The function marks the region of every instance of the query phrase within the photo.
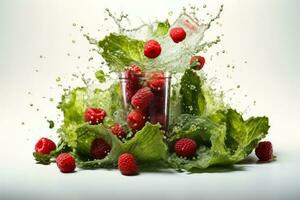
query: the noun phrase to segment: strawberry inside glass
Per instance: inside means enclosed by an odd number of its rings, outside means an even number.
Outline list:
[[[149,122],[153,124],[160,124],[163,130],[167,131],[168,125],[168,117],[169,107],[168,103],[170,90],[170,78],[169,73],[164,72],[160,71],[152,72],[143,72],[138,66],[132,65],[129,69],[122,73],[120,77],[124,109],[126,110],[126,120],[128,125],[130,129],[134,132],[138,131],[142,129],[146,122]]]

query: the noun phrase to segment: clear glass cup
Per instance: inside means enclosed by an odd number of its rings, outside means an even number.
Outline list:
[[[139,73],[130,72],[127,71],[120,74],[121,89],[122,95],[123,106],[126,113],[126,120],[129,128],[134,132],[135,132],[141,129],[147,121],[153,124],[160,124],[162,130],[167,131],[169,123],[169,110],[170,88],[171,78],[170,73],[166,72],[159,71],[155,72]]]

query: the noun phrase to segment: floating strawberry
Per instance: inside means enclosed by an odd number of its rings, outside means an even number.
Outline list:
[[[104,110],[100,108],[87,108],[84,114],[84,118],[85,122],[87,122],[92,125],[96,125],[102,123],[106,115],[106,114],[105,110]]]
[[[153,40],[149,40],[149,41],[145,43],[144,48],[144,55],[149,58],[155,58],[159,56],[161,52],[161,47],[159,43],[157,41]]]
[[[175,43],[178,43],[182,41],[186,38],[186,34],[185,30],[181,27],[175,27],[171,29],[169,33],[170,36]]]

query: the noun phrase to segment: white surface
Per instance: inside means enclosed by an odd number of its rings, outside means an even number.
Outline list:
[[[206,65],[208,72],[218,74],[227,73],[226,64],[233,64],[238,69],[232,74],[233,79],[221,81],[225,88],[240,84],[241,88],[235,97],[241,110],[245,109],[254,100],[258,101],[256,106],[251,106],[248,115],[266,115],[270,117],[271,128],[268,138],[273,142],[278,161],[268,164],[249,163],[239,170],[227,172],[191,174],[144,172],[134,177],[123,177],[117,170],[109,171],[105,170],[79,171],[73,174],[60,174],[55,165],[48,166],[36,165],[31,155],[34,144],[41,136],[56,138],[55,130],[49,130],[44,115],[51,119],[57,119],[56,105],[41,97],[53,97],[57,102],[62,90],[56,86],[55,78],[60,75],[66,84],[79,65],[79,71],[87,71],[86,66],[98,66],[99,58],[95,58],[91,65],[87,60],[92,53],[87,52],[91,48],[78,32],[80,24],[93,36],[104,36],[105,30],[101,26],[104,8],[108,7],[117,12],[123,9],[132,16],[146,20],[155,18],[164,19],[170,10],[178,12],[185,3],[179,0],[157,1],[116,1],[49,1],[1,0],[0,5],[0,103],[1,107],[0,126],[1,139],[0,144],[0,199],[170,199],[299,199],[300,167],[299,149],[300,129],[298,125],[300,109],[299,77],[300,73],[299,50],[300,42],[299,1],[270,0],[266,1],[224,1],[225,10],[221,20],[223,26],[219,29],[225,36],[222,44],[207,53],[212,54],[224,48],[229,54],[217,57]],[[219,1],[209,1],[207,10],[214,12],[218,9]],[[40,54],[47,58],[39,59]],[[28,105],[34,103],[33,109]],[[250,96],[244,99],[243,94]],[[246,59],[249,64],[243,64]],[[20,125],[23,120],[26,125]],[[75,22],[77,27],[71,26]],[[71,43],[74,38],[76,43]],[[33,95],[28,95],[29,90]],[[70,57],[66,56],[70,52]],[[96,31],[100,28],[101,32]],[[40,111],[36,112],[37,107]]]

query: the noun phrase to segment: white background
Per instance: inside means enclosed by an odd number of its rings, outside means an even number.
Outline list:
[[[183,6],[188,6],[188,2],[202,7],[204,1],[155,0],[147,1],[84,1],[0,0],[0,102],[1,107],[0,126],[0,199],[143,199],[286,199],[297,199],[300,194],[298,188],[300,176],[299,142],[300,84],[299,51],[300,42],[299,1],[294,0],[288,1],[281,0],[209,1],[203,12],[216,13],[221,3],[225,4],[221,19],[222,27],[211,29],[210,35],[222,33],[225,35],[221,44],[207,52],[207,56],[214,55],[213,60],[207,62],[206,69],[208,73],[217,75],[223,88],[231,88],[238,84],[242,87],[235,92],[233,103],[242,111],[248,107],[246,115],[267,115],[270,119],[271,128],[267,139],[273,141],[275,153],[278,157],[278,161],[268,164],[256,164],[254,157],[233,171],[225,172],[193,174],[164,172],[144,172],[134,177],[124,177],[116,170],[109,171],[105,170],[78,171],[73,174],[61,174],[54,164],[50,166],[36,165],[31,155],[35,142],[42,136],[56,139],[55,130],[49,130],[44,116],[57,121],[58,112],[55,107],[61,93],[61,88],[57,86],[55,79],[60,76],[64,85],[79,85],[80,81],[71,81],[71,73],[86,72],[89,65],[91,74],[100,61],[94,52],[89,52],[90,46],[82,36],[85,31],[99,39],[109,31],[104,25],[104,9],[107,7],[116,12],[123,10],[134,18],[148,21],[157,18],[163,20],[168,16],[168,11],[174,11],[174,16],[179,13]],[[215,52],[225,49],[227,53],[218,57]],[[233,71],[226,68],[227,63],[236,67]],[[230,74],[233,79],[223,79],[224,74]],[[95,57],[91,63],[87,61],[91,55]],[[84,26],[83,32],[79,32],[80,25]],[[54,104],[49,101],[50,97],[54,98]],[[32,103],[33,107],[28,106]]]

